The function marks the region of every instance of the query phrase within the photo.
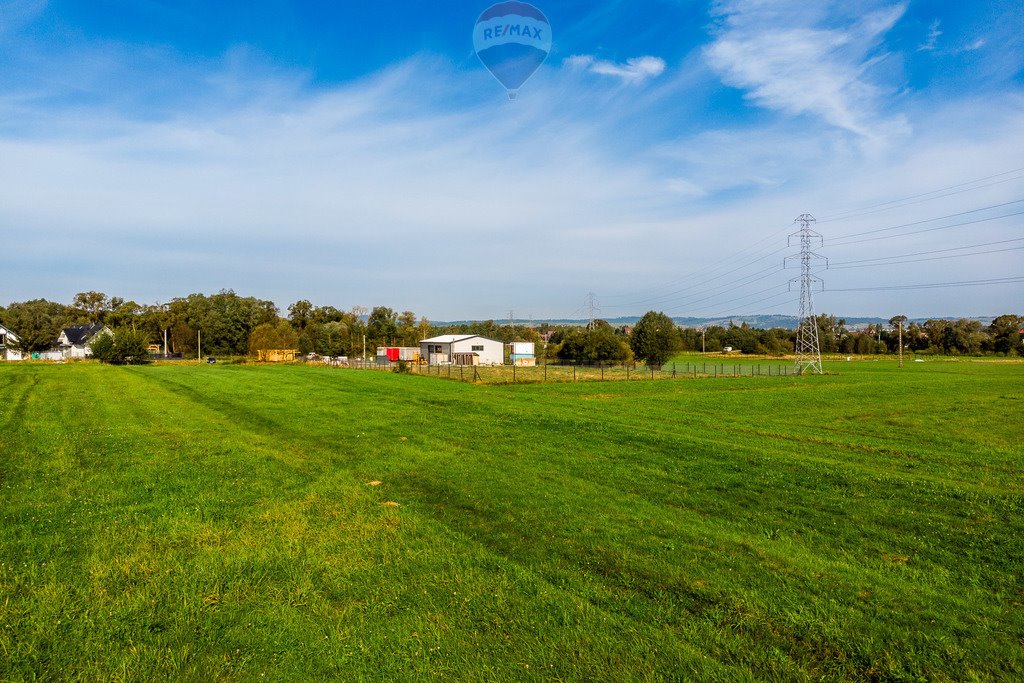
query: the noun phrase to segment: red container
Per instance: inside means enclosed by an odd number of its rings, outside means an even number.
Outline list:
[[[394,362],[398,361],[400,357],[400,348],[394,347],[390,347],[386,349],[386,354],[390,362]]]

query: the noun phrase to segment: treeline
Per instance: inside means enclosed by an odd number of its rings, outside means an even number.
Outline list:
[[[18,346],[26,352],[40,352],[51,348],[63,329],[75,325],[102,323],[114,330],[130,330],[147,344],[167,345],[167,352],[194,357],[201,350],[204,355],[246,355],[259,348],[298,349],[301,354],[313,353],[325,356],[361,356],[364,352],[372,356],[378,346],[418,346],[422,339],[446,333],[479,334],[504,341],[543,341],[536,328],[521,325],[509,326],[486,321],[440,328],[409,310],[400,312],[381,306],[370,309],[359,306],[344,310],[331,306],[316,306],[307,300],[296,301],[283,312],[271,301],[240,295],[231,290],[223,290],[215,294],[191,294],[163,304],[144,304],[94,291],[78,293],[70,304],[38,299],[0,306],[0,322],[19,336]]]
[[[293,303],[284,315],[272,301],[238,295],[233,290],[223,290],[213,295],[195,294],[174,299],[165,304],[143,304],[98,292],[80,292],[69,305],[42,299],[12,303],[5,308],[0,307],[0,321],[20,338],[19,347],[28,352],[42,351],[51,347],[63,329],[72,325],[102,323],[113,329],[132,329],[150,344],[167,344],[168,352],[194,356],[200,351],[215,355],[244,355],[250,352],[253,341],[272,339],[287,342],[283,348],[297,348],[304,353],[328,355],[359,355],[364,347],[371,353],[377,345],[418,344],[422,334],[434,331],[427,320],[407,311],[399,314],[389,308],[378,307],[369,312],[360,306],[344,311],[331,306],[316,307],[304,299]]]
[[[974,319],[943,320],[939,319],[903,324],[902,336],[899,329],[899,316],[892,318],[889,325],[873,324],[863,329],[853,330],[847,328],[845,319],[826,314],[817,316],[820,352],[862,355],[893,354],[898,351],[901,335],[905,350],[927,355],[1024,355],[1020,332],[1024,325],[1024,317],[1016,315],[1001,315],[986,326]],[[752,328],[745,324],[738,326],[710,326],[703,330],[691,328],[680,330],[683,350],[718,352],[730,347],[735,351],[751,354],[778,354],[791,353],[795,346],[796,331],[778,328],[764,330]]]
[[[530,341],[537,343],[539,356],[579,362],[613,362],[664,358],[664,354],[685,351],[719,352],[729,348],[740,353],[778,355],[793,353],[796,331],[781,328],[757,329],[744,324],[698,328],[677,328],[665,314],[650,311],[634,326],[614,327],[600,319],[587,326],[559,325],[503,325],[492,320],[440,327],[410,311],[399,312],[387,307],[340,309],[299,300],[282,312],[272,301],[238,295],[230,289],[213,294],[191,294],[163,304],[143,304],[93,291],[78,293],[69,305],[40,299],[0,306],[0,322],[20,337],[19,347],[30,353],[51,348],[63,328],[78,324],[102,323],[114,330],[130,330],[147,344],[167,344],[168,352],[194,356],[200,351],[215,355],[246,355],[257,349],[285,348],[327,356],[371,356],[379,346],[418,346],[422,339],[442,334],[477,334],[505,342]],[[969,355],[1024,355],[1019,332],[1024,326],[1024,316],[1002,314],[986,326],[975,320],[930,320],[902,325],[903,348],[919,354]],[[821,352],[849,354],[890,354],[898,351],[900,316],[892,318],[889,325],[870,325],[864,330],[849,330],[844,319],[830,315],[817,316]]]

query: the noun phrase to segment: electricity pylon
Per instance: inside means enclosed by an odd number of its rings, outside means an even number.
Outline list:
[[[794,222],[800,225],[800,229],[789,236],[789,245],[793,244],[794,238],[799,238],[801,253],[784,258],[784,267],[791,260],[800,258],[801,276],[789,280],[790,290],[795,282],[800,281],[800,308],[795,350],[795,368],[798,375],[808,371],[823,373],[822,367],[817,323],[813,305],[812,294],[813,287],[817,284],[823,289],[823,281],[812,274],[811,270],[813,262],[823,260],[827,269],[828,259],[812,251],[812,244],[822,245],[823,237],[812,229],[810,225],[817,220],[809,214],[801,214]]]

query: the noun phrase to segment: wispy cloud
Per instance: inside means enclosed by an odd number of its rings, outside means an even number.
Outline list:
[[[970,52],[978,50],[986,46],[988,41],[984,38],[978,38],[963,46],[959,51],[962,52]]]
[[[739,42],[737,57],[717,73],[745,74],[753,102],[802,116],[767,116],[751,111],[704,119],[708,99],[718,96],[719,79],[698,64],[666,71],[656,61],[615,64],[582,55],[538,72],[513,105],[480,65],[465,70],[447,58],[421,54],[344,83],[316,84],[301,68],[283,69],[243,47],[201,60],[163,50],[105,43],[59,55],[26,44],[25,68],[0,75],[0,220],[17,242],[4,260],[9,301],[39,296],[68,300],[77,291],[95,289],[144,301],[228,287],[285,304],[302,297],[342,307],[357,303],[408,308],[435,318],[490,317],[511,307],[541,316],[571,313],[588,288],[614,293],[657,284],[732,258],[732,251],[781,233],[765,250],[782,247],[793,216],[893,200],[1017,166],[1024,148],[1024,104],[1018,95],[964,101],[908,98],[901,113],[915,122],[915,136],[900,137],[878,157],[864,154],[858,137],[836,130],[870,131],[900,122],[885,105],[884,85],[868,79],[880,51],[879,37],[895,19],[884,12],[838,22],[813,6],[801,22],[766,0],[741,18],[722,13],[714,41]],[[923,296],[915,306],[904,292],[897,301],[826,300],[827,310],[855,313],[897,309],[919,316],[1011,310],[1020,295],[997,300],[980,290],[954,310]],[[969,208],[1019,197],[1018,185],[990,187],[986,196],[952,195],[936,214],[909,211],[893,223]],[[761,44],[768,54],[762,72],[740,62],[754,59]],[[928,275],[907,269],[908,282],[928,282]],[[830,274],[830,288],[859,273]],[[593,87],[605,76],[627,87]],[[640,82],[615,71],[632,68]],[[879,227],[873,221],[846,231]]]
[[[936,19],[931,24],[927,35],[924,42],[918,46],[917,51],[932,51],[936,49],[938,41],[943,32],[939,28],[940,24],[940,20]]]
[[[885,88],[871,78],[872,68],[887,57],[880,49],[883,37],[903,15],[906,5],[885,6],[854,18],[808,8],[805,2],[783,1],[768,3],[757,0],[731,0],[717,5],[716,12],[719,22],[714,41],[705,51],[705,58],[726,84],[745,90],[747,98],[760,106],[792,114],[808,114],[820,117],[831,125],[851,132],[866,140],[875,141],[905,130],[904,119],[885,116],[880,101]]]
[[[564,60],[563,64],[569,68],[582,71],[619,78],[626,83],[637,84],[661,75],[665,71],[666,65],[664,60],[658,57],[648,56],[629,58],[624,64],[598,59],[590,55],[574,55]]]

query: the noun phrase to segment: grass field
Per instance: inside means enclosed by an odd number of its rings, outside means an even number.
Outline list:
[[[897,370],[893,361],[833,363],[827,376],[477,386],[422,376],[303,367],[199,366],[0,365],[0,679],[5,680],[754,680],[1024,681],[1024,364],[928,361]]]

